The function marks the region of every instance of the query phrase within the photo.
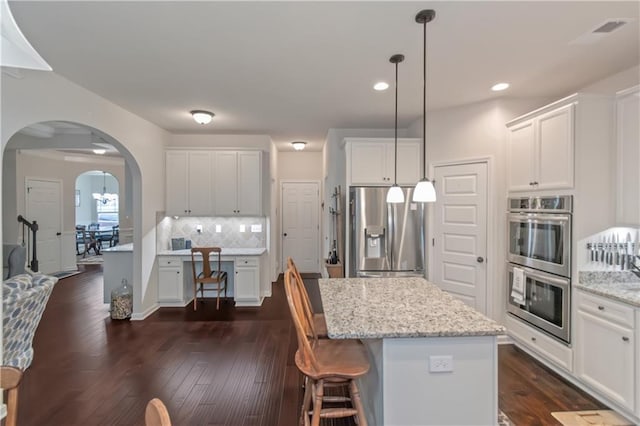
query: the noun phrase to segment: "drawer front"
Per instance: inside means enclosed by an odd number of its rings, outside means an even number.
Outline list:
[[[163,256],[159,256],[158,259],[158,265],[161,267],[181,267],[182,260],[180,258]]]
[[[581,291],[577,291],[576,298],[578,310],[588,312],[599,318],[601,318],[632,329],[634,328],[634,311],[633,307],[605,298]]]
[[[522,322],[507,313],[505,324],[508,330],[508,334],[512,336],[517,342],[524,345],[529,349],[541,355],[547,360],[568,371],[572,371],[573,365],[573,352],[571,348],[559,342],[543,333],[538,331],[531,326]]]
[[[235,266],[238,267],[254,267],[258,266],[260,260],[256,257],[237,257],[235,261]]]

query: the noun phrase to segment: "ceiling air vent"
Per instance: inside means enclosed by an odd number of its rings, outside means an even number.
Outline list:
[[[610,33],[616,30],[627,23],[627,21],[621,20],[612,20],[606,22],[591,32],[596,33]]]

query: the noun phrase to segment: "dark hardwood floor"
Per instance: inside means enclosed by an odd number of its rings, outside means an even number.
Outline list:
[[[297,346],[281,281],[273,285],[273,297],[266,299],[262,307],[235,309],[231,300],[222,304],[220,311],[215,311],[215,301],[208,301],[195,312],[190,307],[161,309],[144,321],[111,321],[102,299],[102,266],[86,265],[82,274],[61,280],[55,287],[34,340],[35,358],[20,387],[18,425],[142,425],[147,400],[158,396],[167,406],[174,425],[296,425],[302,395],[301,378],[292,360]],[[550,411],[601,408],[600,404],[567,384],[527,355],[510,345],[500,346],[500,406],[516,425],[558,425],[550,415]],[[316,280],[306,279],[314,305],[319,306]]]

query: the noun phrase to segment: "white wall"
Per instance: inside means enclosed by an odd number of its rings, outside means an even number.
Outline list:
[[[243,149],[252,148],[261,149],[268,152],[271,148],[271,141],[270,136],[266,135],[232,134],[173,134],[169,136],[169,146],[173,147],[196,148],[201,147],[220,148]]]
[[[299,152],[283,151],[278,153],[278,174],[280,180],[322,180],[323,173],[322,166],[322,152],[304,151]]]
[[[52,72],[23,70],[21,80],[2,75],[1,97],[2,111],[0,131],[3,152],[10,138],[21,129],[34,123],[58,120],[82,124],[92,128],[106,137],[119,149],[132,172],[134,227],[133,276],[134,298],[134,317],[138,317],[154,308],[157,298],[157,270],[155,266],[155,237],[156,211],[164,210],[164,150],[169,141],[169,134],[155,125],[98,96]],[[3,221],[15,219],[3,217]]]

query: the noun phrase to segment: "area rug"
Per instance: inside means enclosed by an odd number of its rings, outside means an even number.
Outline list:
[[[80,257],[77,260],[77,264],[86,264],[84,265],[91,264],[101,264],[103,263],[103,259],[102,255],[96,255],[94,256],[88,256],[84,258]]]
[[[633,426],[633,424],[629,422],[615,412],[610,410],[591,410],[587,411],[577,411],[555,412],[550,413],[564,426]]]
[[[500,411],[499,410],[498,419],[498,426],[514,426],[510,419],[508,417],[504,412]]]
[[[49,275],[57,277],[58,279],[62,279],[70,277],[81,273],[83,271],[59,271],[61,272],[57,272],[49,274]]]

